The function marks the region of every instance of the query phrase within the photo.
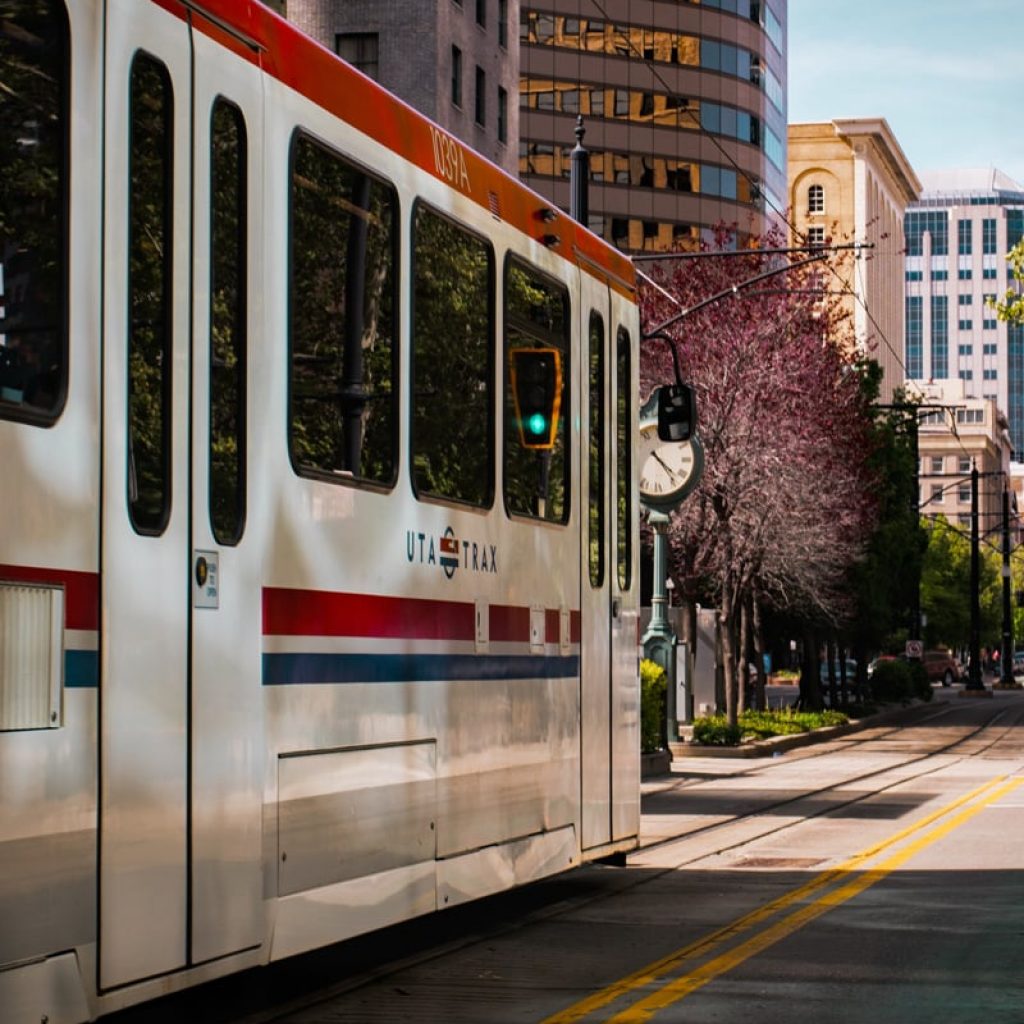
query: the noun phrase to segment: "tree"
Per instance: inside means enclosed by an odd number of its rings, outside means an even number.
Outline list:
[[[929,647],[944,646],[963,649],[969,646],[971,597],[970,584],[970,536],[949,523],[944,516],[938,515],[923,520],[928,532],[928,543],[924,557],[921,582],[921,605],[927,621],[924,630],[924,640]],[[979,553],[979,601],[983,642],[993,644],[999,635],[1001,622],[1001,567],[999,555],[986,544],[982,544]]]
[[[669,530],[674,575],[686,602],[709,597],[718,608],[724,648],[727,715],[735,721],[741,698],[737,669],[747,653],[738,649],[740,610],[752,595],[776,608],[794,608],[827,622],[840,622],[852,609],[844,582],[847,569],[861,557],[874,509],[868,460],[871,414],[844,313],[836,301],[823,301],[808,271],[786,274],[786,287],[734,292],[734,296],[683,318],[671,329],[670,344],[677,349],[686,379],[697,390],[700,437],[705,449],[705,472],[699,487],[673,516]],[[641,312],[646,329],[666,321],[677,311],[745,282],[773,266],[771,255],[753,248],[745,258],[673,261],[652,273],[658,287],[641,291]],[[646,388],[671,378],[669,346],[648,344],[641,357],[641,380]],[[816,672],[807,682],[806,702],[820,702]],[[764,248],[779,244],[778,237],[768,236]]]
[[[1024,295],[1021,290],[1024,285],[1024,239],[1020,239],[1010,250],[1007,257],[1016,286],[1006,289],[1002,303],[990,302],[1000,320],[1015,325],[1024,325]]]

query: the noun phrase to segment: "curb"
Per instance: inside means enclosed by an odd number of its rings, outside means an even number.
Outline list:
[[[746,742],[738,746],[705,746],[691,742],[671,744],[671,752],[674,760],[699,757],[722,758],[748,758],[769,757],[796,748],[823,742],[868,728],[893,722],[901,723],[912,720],[925,711],[945,704],[946,700],[933,700],[929,702],[917,702],[904,706],[888,708],[870,716],[843,725],[826,727],[808,732],[780,736]]]

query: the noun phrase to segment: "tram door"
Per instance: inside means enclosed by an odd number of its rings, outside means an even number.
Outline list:
[[[195,508],[208,502],[206,465],[194,454],[208,443],[197,438],[210,417],[194,413],[209,396],[193,383],[193,322],[203,304],[191,287],[193,64],[187,10],[129,0],[107,0],[105,29],[104,239],[102,471],[99,912],[98,983],[103,990],[172,971],[255,942],[252,922],[258,907],[258,837],[251,853],[242,852],[243,842],[258,836],[259,804],[252,802],[252,732],[227,733],[237,719],[219,720],[227,703],[245,696],[229,672],[222,677],[224,692],[211,699],[211,678],[225,669],[224,646],[239,641],[227,629],[219,640],[205,615],[218,616],[218,607],[199,608],[198,592],[225,605],[231,558],[220,558],[205,515],[199,528]],[[216,848],[208,826],[219,799],[224,835]],[[237,879],[225,879],[218,857],[236,855]],[[221,765],[210,764],[209,743],[222,742],[228,748]],[[240,889],[251,890],[255,905],[247,914],[238,910]],[[219,915],[224,919],[218,929],[196,932]],[[210,124],[208,104],[195,123]],[[210,597],[211,574],[220,591]]]
[[[581,273],[581,345],[584,386],[580,390],[583,431],[580,445],[581,571],[581,759],[582,847],[586,849],[608,843],[612,837],[612,683],[611,638],[613,610],[613,575],[612,454],[614,450],[613,388],[614,368],[608,287]]]

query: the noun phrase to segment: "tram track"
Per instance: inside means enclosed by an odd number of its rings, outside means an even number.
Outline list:
[[[961,726],[966,732],[914,755],[902,757],[885,766],[847,776],[826,785],[809,788],[798,794],[760,805],[758,809],[645,844],[629,858],[628,865],[642,869],[630,872],[603,865],[585,865],[573,872],[536,884],[540,904],[521,912],[521,901],[512,900],[510,912],[507,893],[463,910],[462,930],[438,943],[431,940],[432,930],[420,920],[399,927],[412,930],[419,927],[426,937],[408,953],[359,969],[345,977],[235,1016],[200,1018],[199,1024],[286,1024],[292,1016],[413,969],[523,929],[598,904],[649,884],[674,871],[787,832],[809,820],[839,813],[966,761],[997,754],[1024,721],[1024,702],[984,709],[982,721]],[[965,707],[950,703],[905,726],[878,726],[814,748],[803,748],[796,759],[791,756],[759,765],[761,772],[837,752],[848,752],[926,728]],[[818,807],[822,797],[871,782],[871,790]],[[1004,757],[1024,761],[1020,740]],[[786,809],[793,811],[790,820],[774,821]],[[760,822],[771,827],[750,829],[751,824]],[[676,846],[681,856],[665,857]],[[284,964],[258,970],[288,969]],[[809,806],[805,812],[798,811],[801,801]],[[923,770],[905,773],[916,764]],[[452,935],[449,927],[435,929]]]
[[[755,811],[694,829],[681,836],[668,837],[645,845],[642,852],[654,851],[701,837],[706,838],[736,827],[740,823],[761,817],[776,816],[778,812],[864,782],[876,781],[909,766],[954,752],[957,748],[971,742],[991,728],[1003,717],[1011,715],[1012,721],[984,747],[912,775],[901,775],[889,783],[845,801],[827,805],[766,830],[718,848],[716,853],[725,853],[768,837],[780,834],[806,821],[843,811],[911,782],[945,770],[972,757],[981,756],[1004,740],[1024,717],[1024,705],[1014,707],[993,708],[991,717],[980,723],[967,734],[937,748],[886,766],[866,772],[762,806]],[[806,751],[800,759],[836,752],[838,743],[845,750],[881,741],[892,734],[903,734],[951,713],[955,706],[945,706],[908,726],[894,726],[879,734],[858,737]],[[708,855],[702,854],[663,869],[669,871],[695,863]],[[764,768],[773,768],[776,762],[769,762]]]

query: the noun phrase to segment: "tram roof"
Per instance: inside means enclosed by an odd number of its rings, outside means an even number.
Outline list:
[[[516,228],[565,259],[605,278],[619,291],[632,298],[636,285],[635,269],[629,258],[562,212],[531,189],[292,25],[258,0],[202,0],[201,6],[191,0],[152,0],[182,19],[191,14],[193,27],[331,113],[489,211],[493,217]]]

